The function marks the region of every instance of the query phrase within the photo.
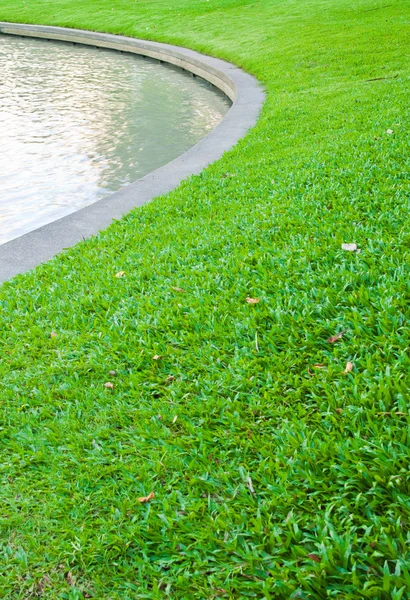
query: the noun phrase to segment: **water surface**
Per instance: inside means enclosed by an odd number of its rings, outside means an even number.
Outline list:
[[[191,147],[217,125],[229,108],[229,100],[207,83],[181,71],[137,56],[112,51],[62,43],[0,35],[0,244],[5,242],[96,201],[175,158]]]

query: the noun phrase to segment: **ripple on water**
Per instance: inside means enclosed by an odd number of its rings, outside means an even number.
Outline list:
[[[107,50],[0,35],[0,244],[10,240],[92,203],[175,158],[194,145],[217,125],[229,108],[230,101],[205,82],[180,71],[140,57]]]

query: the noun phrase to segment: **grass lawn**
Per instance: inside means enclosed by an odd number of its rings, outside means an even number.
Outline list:
[[[47,264],[2,286],[0,291],[1,529],[0,598],[15,599],[235,599],[410,598],[409,259],[409,79],[410,4],[405,0],[61,0],[0,0],[0,20],[31,22],[106,31],[185,45],[232,61],[258,77],[269,94],[259,123],[239,145],[199,176],[190,178],[171,194],[129,214],[100,235],[76,246]],[[342,251],[341,244],[355,242],[362,252]],[[137,501],[154,490],[156,496],[147,504]],[[346,329],[334,344],[326,339]],[[247,296],[261,301],[247,304]]]

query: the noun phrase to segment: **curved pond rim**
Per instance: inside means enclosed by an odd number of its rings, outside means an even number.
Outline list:
[[[141,206],[158,196],[168,193],[179,185],[188,176],[198,174],[207,166],[217,160],[237,143],[256,122],[265,98],[265,93],[260,83],[252,76],[230,63],[182,47],[110,34],[58,27],[0,22],[0,34],[13,35],[68,42],[122,51],[148,57],[176,66],[208,81],[228,96],[232,102],[232,106],[220,123],[194,146],[172,161],[113,193],[83,208],[27,233],[0,246],[0,283],[25,272],[50,259],[62,251],[108,227],[114,220],[118,220],[134,208]]]

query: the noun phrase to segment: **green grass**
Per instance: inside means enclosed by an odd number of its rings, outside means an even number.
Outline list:
[[[1,489],[0,594],[2,598],[95,599],[373,598],[398,600],[410,598],[409,345],[409,3],[404,0],[196,0],[0,1],[0,19],[96,29],[181,44],[233,61],[257,76],[267,89],[267,100],[257,127],[223,159],[167,196],[133,212],[101,234],[1,287]],[[357,242],[360,254],[340,249],[343,242]],[[347,328],[345,335],[335,344],[326,343],[328,337]],[[145,505],[136,499],[153,491],[156,497]],[[257,305],[246,304],[247,296],[261,298]],[[344,373],[348,360],[354,364],[353,372]]]

